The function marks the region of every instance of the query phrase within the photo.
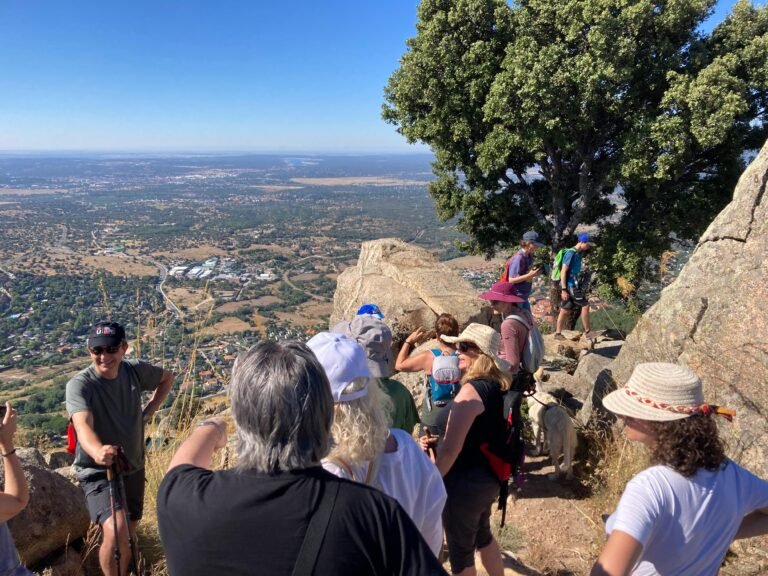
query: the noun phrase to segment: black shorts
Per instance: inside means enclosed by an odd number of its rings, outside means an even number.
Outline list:
[[[105,475],[94,476],[79,483],[85,495],[86,503],[92,522],[102,524],[111,517],[111,507],[110,486]],[[127,501],[127,515],[129,520],[138,521],[142,518],[145,483],[145,472],[143,468],[131,474],[124,474],[122,478],[125,489],[125,497]],[[119,483],[116,477],[114,485],[115,510],[122,510],[122,499]]]
[[[493,538],[490,526],[490,519],[492,504],[499,497],[500,485],[499,480],[491,471],[489,467],[484,465],[467,470],[450,471],[444,479],[447,495],[447,500],[442,515],[452,573],[458,573],[468,567],[474,566],[476,550],[484,548],[490,544]]]

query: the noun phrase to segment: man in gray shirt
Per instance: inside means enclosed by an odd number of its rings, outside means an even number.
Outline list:
[[[111,517],[109,489],[106,472],[116,461],[118,454],[125,463],[124,478],[129,526],[125,525],[124,514],[116,514],[120,552],[120,574],[126,574],[130,559],[128,528],[135,540],[136,526],[143,513],[144,475],[144,424],[162,404],[170,391],[174,377],[171,372],[143,361],[123,359],[128,347],[124,328],[116,323],[98,323],[90,329],[87,344],[92,364],[72,378],[66,385],[66,406],[77,435],[77,446],[74,465],[76,475],[84,492],[92,521],[101,525],[102,539],[99,555],[100,565],[105,576],[118,575],[118,567],[114,557],[115,533],[110,522],[110,529],[105,529],[105,524]],[[145,391],[153,391],[149,401],[143,409],[141,394]]]

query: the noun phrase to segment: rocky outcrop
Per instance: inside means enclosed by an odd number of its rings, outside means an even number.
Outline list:
[[[393,330],[396,340],[420,326],[431,329],[438,314],[446,312],[455,316],[462,327],[479,314],[482,302],[477,296],[478,292],[453,270],[441,263],[430,253],[424,249],[395,239],[381,239],[363,243],[357,265],[347,269],[338,277],[330,326],[354,316],[360,306],[367,303],[376,303],[385,315],[387,323]]]
[[[89,518],[82,491],[62,476],[47,467],[40,452],[33,449],[18,450],[24,473],[30,487],[30,498],[28,506],[19,514],[8,522],[9,527],[20,555],[25,564],[32,565],[85,535],[89,525]],[[0,471],[0,478],[4,482],[2,469]]]
[[[705,385],[705,395],[708,401],[733,407],[738,411],[735,421],[721,428],[729,443],[729,454],[762,476],[768,475],[768,311],[768,196],[768,143],[740,178],[732,201],[717,217],[702,236],[697,247],[677,280],[663,291],[659,300],[643,317],[629,336],[612,370],[614,378],[618,383],[626,381],[636,363],[647,361],[668,361],[685,363],[700,375]]]

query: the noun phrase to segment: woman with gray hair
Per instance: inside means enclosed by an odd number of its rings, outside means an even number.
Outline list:
[[[436,556],[440,554],[443,538],[441,517],[447,494],[438,470],[409,434],[397,428],[389,428],[388,416],[389,412],[388,399],[371,375],[369,358],[358,343],[344,335],[326,332],[315,335],[307,344],[313,351],[326,371],[335,405],[332,432],[334,444],[330,454],[322,463],[325,469],[338,476],[377,487],[400,503],[414,522]]]
[[[292,342],[262,342],[239,356],[233,368],[230,397],[237,443],[237,470],[211,471],[213,453],[227,444],[226,424],[220,420],[201,421],[174,455],[157,494],[158,523],[170,575],[207,576],[212,574],[247,575],[257,572],[271,575],[312,574],[358,575],[363,574],[445,574],[407,514],[394,500],[371,488],[339,479],[321,468],[320,461],[330,452],[333,400],[327,377],[314,355],[305,345]]]

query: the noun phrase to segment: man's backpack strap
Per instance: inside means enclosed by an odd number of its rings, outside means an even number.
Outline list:
[[[310,576],[313,572],[319,553],[339,491],[340,481],[325,482],[324,491],[320,504],[310,520],[297,559],[292,572],[292,576]]]

